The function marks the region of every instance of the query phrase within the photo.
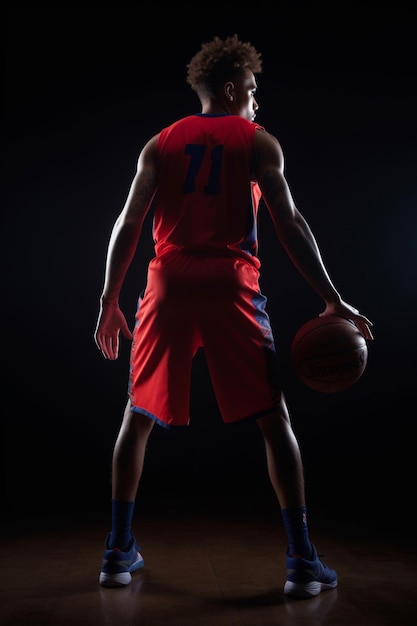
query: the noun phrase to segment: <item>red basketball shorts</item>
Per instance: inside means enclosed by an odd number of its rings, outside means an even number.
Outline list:
[[[152,259],[149,265],[145,292],[139,298],[131,351],[129,389],[132,411],[143,413],[166,428],[189,425],[190,416],[190,389],[193,358],[199,348],[203,348],[212,385],[223,421],[229,423],[249,418],[256,418],[276,410],[281,394],[274,340],[268,316],[265,309],[266,299],[259,291],[259,271],[249,260],[209,256],[199,256],[176,252]]]

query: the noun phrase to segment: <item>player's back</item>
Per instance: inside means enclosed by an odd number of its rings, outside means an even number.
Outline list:
[[[196,254],[235,255],[241,256],[256,255],[257,247],[256,217],[260,195],[259,188],[252,180],[251,172],[253,168],[255,132],[259,126],[240,117],[225,114],[213,115],[196,114],[182,119],[161,131],[158,143],[158,187],[154,205],[154,229],[155,249],[157,254],[176,249]]]

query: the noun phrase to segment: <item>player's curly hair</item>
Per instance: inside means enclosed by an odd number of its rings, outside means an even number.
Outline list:
[[[216,36],[209,42],[203,43],[200,49],[192,58],[187,67],[187,82],[196,93],[200,96],[214,95],[223,82],[242,73],[244,69],[248,69],[254,73],[262,73],[262,62],[261,55],[251,43],[240,41],[237,34],[223,39]]]

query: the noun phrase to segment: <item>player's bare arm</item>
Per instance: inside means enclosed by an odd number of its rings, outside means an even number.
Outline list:
[[[132,339],[132,334],[118,303],[120,291],[125,277],[136,250],[141,232],[144,219],[151,205],[155,191],[157,179],[156,156],[157,135],[146,144],[141,153],[138,160],[137,170],[134,178],[125,204],[114,225],[110,239],[107,253],[104,286],[100,302],[100,312],[94,336],[96,344],[106,358],[113,360],[118,357],[119,349],[119,338],[120,330],[127,339]]]
[[[141,232],[143,222],[150,207],[155,192],[157,179],[156,160],[156,150],[157,136],[149,141],[142,150],[138,160],[137,170],[131,185],[126,202],[114,225],[110,239],[106,263],[106,274],[102,297],[105,302],[117,302],[122,284],[135,252]]]
[[[366,317],[362,316],[356,308],[343,301],[331,280],[323,262],[321,254],[314,236],[308,224],[297,208],[292,197],[289,187],[284,175],[284,159],[281,147],[277,139],[265,131],[259,131],[256,135],[257,163],[256,176],[266,204],[274,224],[278,237],[294,264],[307,281],[323,299],[327,306],[321,315],[334,314],[353,318],[362,334],[368,339],[374,339],[370,330],[371,323]]]
[[[257,177],[264,199],[273,221],[279,239],[297,268],[325,302],[337,302],[340,297],[325,268],[315,239],[307,223],[296,207],[286,180],[284,176],[284,157],[279,143],[276,138],[262,131],[257,133],[256,139],[257,155]]]

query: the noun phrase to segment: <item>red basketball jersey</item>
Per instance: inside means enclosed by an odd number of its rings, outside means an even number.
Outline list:
[[[263,127],[237,116],[225,114],[206,115],[196,114],[179,120],[161,131],[157,146],[158,154],[158,190],[154,202],[154,218],[153,233],[155,244],[155,251],[158,256],[167,251],[182,250],[192,253],[243,256],[258,266],[257,251],[257,213],[261,195],[259,187],[252,179],[253,162],[255,153],[254,144],[255,131]]]

